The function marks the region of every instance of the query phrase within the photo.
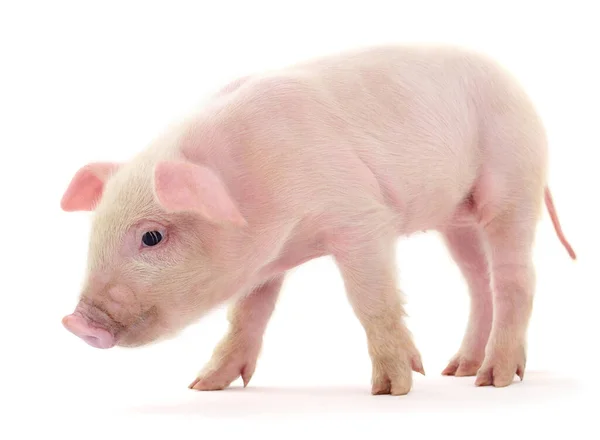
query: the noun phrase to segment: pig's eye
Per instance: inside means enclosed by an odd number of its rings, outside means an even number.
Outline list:
[[[154,246],[158,244],[162,239],[163,237],[161,233],[157,231],[150,231],[145,233],[142,237],[142,241],[145,246]]]

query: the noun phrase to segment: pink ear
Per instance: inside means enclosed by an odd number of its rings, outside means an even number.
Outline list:
[[[61,200],[61,208],[66,211],[91,211],[101,197],[104,187],[105,182],[110,176],[120,165],[116,163],[100,162],[88,164],[79,169],[72,179]]]
[[[181,211],[196,212],[209,220],[217,223],[228,222],[242,226],[247,223],[236,206],[223,183],[216,174],[206,167],[179,161],[159,162],[155,169],[155,191],[159,202],[166,209],[172,211]]]

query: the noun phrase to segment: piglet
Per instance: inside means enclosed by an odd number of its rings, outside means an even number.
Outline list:
[[[127,162],[91,162],[76,171],[61,200],[64,211],[93,211],[85,280],[76,309],[62,320],[65,328],[95,348],[135,347],[170,338],[217,306],[228,302],[230,327],[209,362],[189,387],[198,390],[221,390],[241,376],[245,387],[253,376],[267,323],[274,309],[286,271],[317,257],[331,256],[339,268],[352,309],[365,330],[372,367],[372,394],[406,395],[411,389],[413,371],[424,373],[421,358],[405,322],[405,312],[396,277],[395,246],[398,237],[420,231],[438,231],[467,282],[472,306],[463,343],[442,374],[475,377],[475,385],[503,387],[512,383],[516,373],[522,381],[526,365],[526,334],[532,309],[536,278],[532,250],[537,225],[545,202],[557,234],[570,256],[576,258],[560,227],[547,184],[547,139],[540,117],[521,85],[497,62],[471,50],[447,46],[380,45],[302,61],[286,68],[240,78],[210,97],[196,112],[173,126]]]

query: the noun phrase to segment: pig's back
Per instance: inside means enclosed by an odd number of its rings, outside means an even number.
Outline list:
[[[307,78],[320,93],[334,119],[344,122],[337,128],[341,136],[375,175],[388,205],[403,215],[403,228],[408,231],[431,228],[448,218],[470,191],[481,168],[483,157],[479,135],[481,112],[480,101],[486,93],[485,85],[502,72],[492,62],[471,52],[447,47],[418,47],[388,46],[359,51],[348,55],[320,60],[301,68],[299,75]]]
[[[347,188],[356,188],[358,179],[369,185],[370,173],[375,178],[388,206],[402,215],[407,230],[427,229],[448,218],[470,191],[486,157],[482,133],[482,123],[494,106],[502,108],[502,99],[519,91],[510,77],[493,61],[471,51],[441,46],[381,46],[313,60],[263,76],[250,78],[233,99],[234,125],[243,119],[246,139],[253,138],[242,148],[264,169],[266,155],[278,170],[271,174],[282,178],[273,197],[286,201],[301,188],[314,207],[321,203],[331,207],[331,197]]]

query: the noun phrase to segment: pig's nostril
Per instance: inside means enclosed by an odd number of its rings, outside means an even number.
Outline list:
[[[82,339],[86,341],[88,344],[96,346],[98,342],[99,342],[97,337],[92,336],[82,336]]]
[[[87,335],[89,336],[82,336],[81,338],[87,343],[92,346],[97,348],[101,348],[102,342],[98,337]]]

